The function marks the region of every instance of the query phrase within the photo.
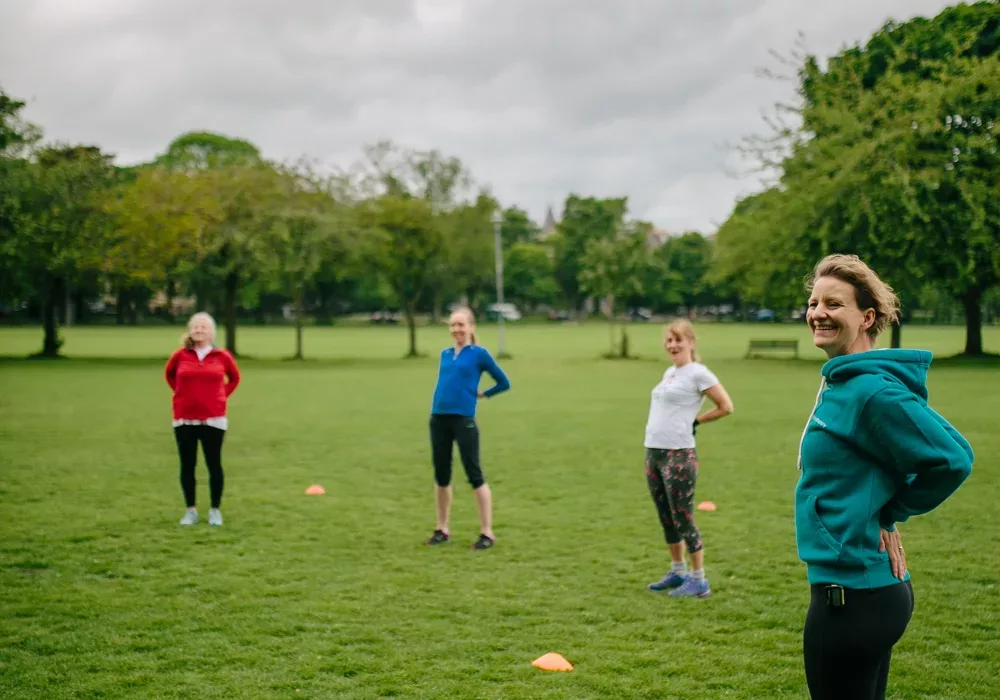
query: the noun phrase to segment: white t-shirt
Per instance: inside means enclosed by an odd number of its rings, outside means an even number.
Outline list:
[[[695,447],[693,425],[704,400],[703,392],[719,383],[717,377],[704,365],[698,362],[691,362],[679,368],[672,366],[666,370],[661,381],[652,390],[649,414],[645,435],[645,447],[660,449],[690,449]]]

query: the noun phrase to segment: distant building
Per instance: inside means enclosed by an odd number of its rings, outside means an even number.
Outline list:
[[[555,217],[551,206],[548,206],[547,213],[543,225],[540,232],[539,237],[542,240],[547,239],[557,231],[558,223]]]
[[[673,234],[665,230],[653,228],[649,233],[647,237],[647,241],[650,248],[655,249],[663,245]]]

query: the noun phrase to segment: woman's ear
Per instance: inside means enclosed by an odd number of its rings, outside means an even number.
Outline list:
[[[867,309],[864,313],[862,328],[862,331],[866,332],[874,326],[876,318],[876,313],[874,309]]]

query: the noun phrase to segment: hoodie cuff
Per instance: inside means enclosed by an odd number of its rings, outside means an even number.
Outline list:
[[[893,532],[895,529],[894,521],[887,509],[883,509],[879,514],[879,523],[881,528],[889,532]]]

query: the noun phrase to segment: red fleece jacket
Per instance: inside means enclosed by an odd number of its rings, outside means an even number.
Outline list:
[[[234,358],[225,350],[213,347],[203,360],[199,360],[195,350],[183,348],[176,351],[167,362],[165,370],[166,381],[173,390],[173,419],[202,420],[225,416],[227,400],[240,382],[240,373]]]

